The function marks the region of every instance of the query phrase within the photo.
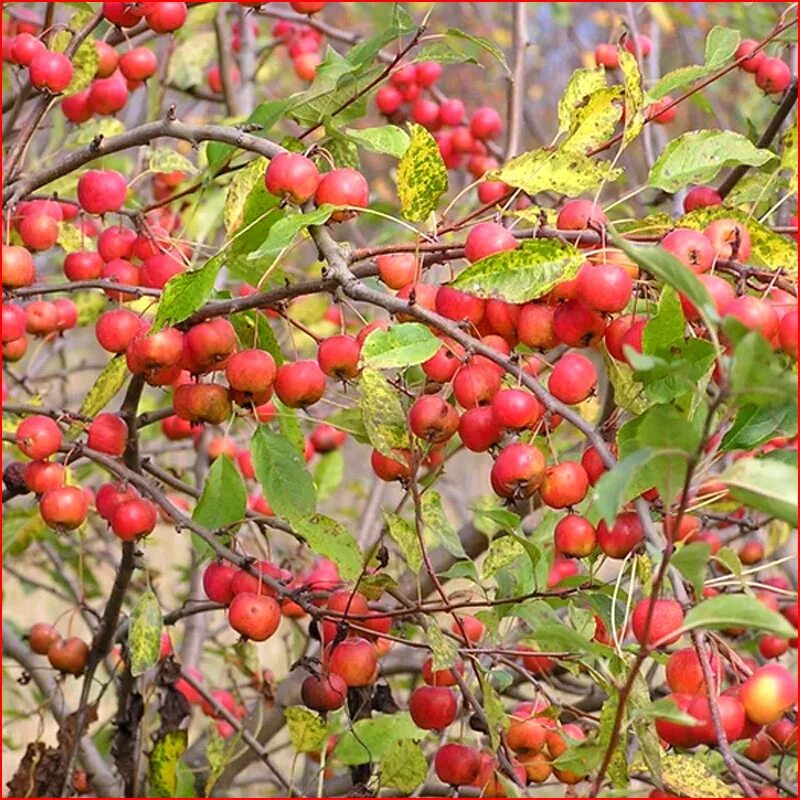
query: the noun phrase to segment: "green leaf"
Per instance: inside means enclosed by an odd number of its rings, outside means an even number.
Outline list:
[[[673,698],[667,696],[654,701],[638,712],[637,717],[648,719],[659,719],[676,723],[682,725],[689,725],[693,726],[697,724],[697,719],[689,714],[680,710]]]
[[[284,436],[274,432],[265,425],[259,425],[251,444],[251,449],[256,476],[262,488],[265,497],[276,514],[286,518],[291,522],[312,515],[315,509],[316,498],[313,480],[306,467],[305,462],[295,445]]]
[[[723,326],[726,337],[734,344],[733,357],[729,371],[732,392],[741,404],[782,406],[793,402],[797,394],[797,375],[786,370],[781,360],[758,331],[748,331],[736,320],[729,318]]]
[[[751,458],[744,458],[735,462],[717,478],[728,487],[731,495],[737,500],[750,507],[781,519],[796,526],[798,518],[797,494],[788,489],[798,486],[798,471],[796,466],[770,460]]]
[[[166,147],[151,148],[145,153],[148,160],[148,167],[152,172],[159,173],[180,172],[189,174],[193,174],[197,172],[196,166],[187,158],[173,149]]]
[[[715,774],[695,755],[667,754],[662,757],[662,778],[665,786],[680,796],[688,797],[723,798],[741,797],[741,794]]]
[[[774,270],[784,268],[790,275],[797,276],[798,255],[797,244],[787,237],[777,233],[743,211],[723,206],[715,206],[693,210],[678,221],[679,226],[702,230],[712,221],[723,218],[732,218],[745,224],[750,234],[752,243],[752,253],[748,263]]]
[[[329,517],[319,514],[313,514],[299,518],[290,517],[294,531],[303,538],[312,551],[329,559],[338,565],[341,576],[346,580],[355,580],[362,571],[363,559],[359,546],[347,529],[340,523]],[[269,504],[274,505],[269,497]]]
[[[568,82],[563,95],[558,105],[559,134],[565,133],[573,127],[576,112],[583,107],[587,99],[599,90],[606,88],[606,74],[603,68],[598,67],[594,68],[582,68],[574,71]]]
[[[492,684],[488,674],[479,668],[478,676],[481,689],[482,703],[488,723],[491,748],[496,750],[500,745],[499,732],[507,730],[510,724],[510,720],[503,705],[502,699]]]
[[[703,184],[711,182],[724,167],[739,165],[761,166],[776,157],[771,151],[758,148],[742,135],[731,131],[706,130],[688,132],[669,142],[651,169],[648,180],[650,186],[673,193],[688,184]]]
[[[798,190],[798,126],[796,120],[794,124],[788,128],[782,137],[783,149],[781,156],[781,169],[790,171],[790,191],[796,194]]]
[[[286,111],[291,105],[291,98],[285,98],[278,100],[267,101],[258,105],[243,123],[255,136],[266,137],[277,122],[284,118]],[[208,142],[206,151],[209,169],[212,176],[217,173],[219,168],[236,150],[234,146],[226,143],[218,142]],[[198,82],[202,84],[202,77]],[[173,57],[177,55],[177,50]]]
[[[362,594],[369,600],[375,601],[380,599],[387,590],[395,590],[399,588],[396,580],[386,573],[382,572],[363,575],[360,579],[358,585],[358,590]]]
[[[409,739],[395,740],[382,758],[380,764],[380,781],[382,786],[392,787],[404,794],[409,794],[422,785],[426,778],[428,770],[428,763],[419,745]]]
[[[640,751],[650,773],[657,782],[661,783],[663,770],[662,751],[655,727],[651,721],[636,717],[633,722],[633,729]],[[641,673],[634,680],[629,700],[629,711],[635,717],[651,704],[649,686]]]
[[[641,414],[652,404],[645,393],[643,384],[635,380],[633,371],[627,364],[620,362],[608,355],[607,351],[603,348],[604,361],[606,372],[614,393],[614,401],[617,406],[633,414]]]
[[[363,148],[371,152],[390,155],[398,159],[402,158],[409,146],[411,140],[407,133],[402,129],[394,125],[385,125],[385,126],[357,129],[344,129],[342,134]]]
[[[714,560],[723,566],[725,570],[729,572],[741,581],[743,577],[743,566],[736,551],[731,548],[726,546],[721,548],[714,556]]]
[[[441,342],[425,324],[411,322],[394,325],[387,330],[376,329],[367,336],[363,343],[361,351],[361,360],[365,366],[374,369],[404,368],[425,362],[439,351]]]
[[[572,122],[566,139],[561,145],[561,149],[584,153],[601,144],[611,138],[619,122],[621,110],[619,101],[623,98],[624,93],[621,87],[613,86],[599,89],[587,98],[581,106],[574,111]]]
[[[285,113],[304,125],[313,125],[328,118],[346,103],[350,103],[346,110],[336,115],[336,120],[345,123],[364,116],[369,95],[368,88],[382,71],[383,67],[371,60],[366,63],[354,63],[338,54],[329,46],[322,63],[318,66],[314,80],[306,90],[291,97]],[[355,96],[359,98],[355,102],[351,102]]]
[[[265,157],[258,157],[252,161],[243,169],[236,172],[226,191],[223,218],[226,230],[229,235],[241,226],[244,220],[244,210],[247,199],[252,189],[258,182],[263,181],[264,175],[269,162]]]
[[[452,45],[443,41],[439,41],[430,43],[416,52],[411,63],[417,63],[429,61],[436,61],[441,64],[455,64],[468,63],[480,65],[480,62],[473,56],[467,53],[457,49]]]
[[[422,740],[426,732],[415,725],[408,712],[400,712],[393,714],[383,714],[357,721],[352,726],[352,728],[341,735],[334,751],[334,756],[345,765],[350,766],[380,760],[396,741],[405,740]]]
[[[426,636],[431,650],[432,660],[432,667],[436,671],[452,668],[458,660],[458,646],[454,640],[445,636],[441,629],[433,622],[426,628]]]
[[[331,425],[353,437],[358,442],[364,444],[368,443],[369,439],[364,424],[360,408],[348,408],[340,411],[326,418],[326,423]]]
[[[793,638],[796,634],[796,629],[779,613],[768,608],[754,597],[744,594],[721,594],[702,601],[690,609],[686,614],[683,627],[687,630],[698,628],[715,630],[741,626],[744,622],[749,630],[765,631],[784,638]]]
[[[247,261],[256,261],[265,260],[264,269],[268,269],[276,257],[293,242],[296,235],[310,226],[323,224],[328,220],[336,207],[325,204],[314,210],[306,213],[286,213],[271,226],[266,238],[259,248],[247,254]]]
[[[124,354],[118,354],[111,359],[92,385],[82,403],[78,413],[82,416],[91,418],[104,409],[125,383],[128,377],[127,365]]]
[[[169,798],[178,796],[176,792],[178,779],[177,771],[180,760],[187,748],[188,742],[188,730],[175,730],[166,733],[156,740],[148,761],[148,767],[149,797],[160,797]]]
[[[228,318],[236,332],[238,341],[243,348],[253,348],[265,350],[270,353],[278,366],[284,363],[284,358],[274,332],[265,314],[258,308],[232,314]]]
[[[733,424],[723,437],[720,448],[724,451],[753,449],[771,439],[780,436],[794,436],[797,432],[797,403],[792,403],[787,405],[769,406],[747,405],[739,409]]]
[[[426,531],[452,555],[458,558],[463,558],[467,557],[457,531],[448,519],[443,509],[441,495],[435,489],[428,489],[422,497],[421,508],[423,521]]]
[[[273,396],[273,402],[276,408],[279,429],[282,436],[286,438],[294,447],[298,454],[304,458],[305,450],[305,436],[303,435],[295,409],[290,408],[282,403],[277,396]]]
[[[152,590],[147,589],[139,598],[131,612],[129,622],[128,643],[131,659],[130,669],[133,676],[137,677],[156,664],[159,659],[163,624],[161,611],[158,600]]]
[[[193,28],[191,37],[180,43],[172,53],[168,65],[167,80],[181,89],[186,89],[196,86],[203,86],[205,82],[205,75],[206,67],[216,56],[216,37],[214,31],[199,31]]]
[[[439,199],[448,189],[448,173],[437,144],[431,133],[419,124],[410,124],[411,140],[398,165],[396,179],[402,214],[407,219],[413,221],[425,221],[436,209]]]
[[[545,601],[538,599],[529,599],[515,605],[510,614],[527,622],[532,632],[524,638],[528,641],[533,641],[538,645],[537,649],[543,652],[552,651],[563,651],[577,653],[589,652],[595,647],[586,633],[581,633],[568,626]],[[592,627],[591,633],[595,632]]]
[[[470,34],[455,28],[449,28],[445,31],[445,35],[469,42],[487,52],[499,63],[508,76],[510,72],[506,59],[504,51],[493,41],[487,38]]]
[[[384,511],[384,521],[390,536],[398,546],[410,571],[417,574],[422,567],[423,561],[422,551],[416,532],[406,520],[394,513]]]
[[[208,776],[205,783],[205,796],[210,797],[214,786],[228,764],[232,761],[238,750],[240,736],[235,736],[228,740],[222,738],[213,726],[206,746],[205,755],[208,762]]]
[[[372,446],[382,454],[392,458],[394,449],[409,447],[410,440],[404,411],[397,392],[380,373],[372,369],[364,368],[361,373],[359,380],[360,397],[359,402],[365,429]]]
[[[663,290],[659,299],[656,312],[650,319],[645,327],[643,335],[643,353],[648,354],[656,354],[670,348],[674,345],[683,341],[685,328],[685,320],[678,295],[669,285]]]
[[[17,556],[22,554],[31,544],[44,536],[49,530],[37,510],[20,509],[18,513],[12,514],[10,510],[3,513],[3,525],[2,548],[3,556]]]
[[[99,61],[99,55],[92,36],[81,43],[72,59],[73,73],[72,79],[64,91],[64,96],[71,96],[81,91],[89,86],[96,72]]]
[[[86,145],[92,142],[98,135],[107,138],[117,135],[125,131],[125,125],[118,119],[111,117],[103,117],[98,119],[92,119],[82,123],[73,130],[65,139],[63,145],[66,148],[78,147]]]
[[[511,303],[521,303],[544,296],[557,284],[574,277],[585,259],[584,254],[572,244],[556,239],[537,239],[522,242],[518,248],[489,256],[470,265],[449,285],[453,287],[480,297],[501,299]]]
[[[601,519],[605,520],[607,524],[611,525],[623,505],[651,487],[652,483],[642,487],[642,468],[654,459],[659,452],[648,447],[637,450],[619,461],[613,469],[605,471],[600,477],[593,490],[593,508]]]
[[[664,75],[648,93],[648,97],[653,100],[661,99],[677,89],[681,89],[697,81],[718,69],[733,57],[740,41],[740,35],[738,31],[720,26],[714,26],[707,36],[705,46],[705,62],[703,66],[694,65],[679,68]]]
[[[314,472],[314,479],[317,489],[317,496],[319,501],[330,498],[343,481],[345,465],[344,458],[340,448],[326,453],[321,454]]]
[[[240,473],[231,459],[227,455],[223,454],[215,459],[208,472],[201,496],[192,515],[193,520],[211,530],[221,528],[244,519],[247,506],[247,491]]]
[[[519,540],[513,536],[508,535],[493,539],[488,550],[482,566],[482,579],[485,580],[494,576],[497,571],[510,565],[519,558],[525,555],[525,549]]]
[[[697,597],[702,596],[706,567],[710,558],[711,546],[705,542],[694,542],[683,546],[673,554],[671,562],[691,584]]]
[[[644,104],[644,94],[642,86],[642,78],[635,55],[622,48],[618,48],[619,68],[622,73],[625,93],[625,119],[622,145],[626,146],[638,136],[644,124],[644,118],[642,111]]]
[[[198,269],[181,273],[172,277],[165,286],[158,307],[152,330],[155,332],[166,326],[174,325],[187,319],[210,299],[219,272],[224,261],[223,253],[218,253]]]
[[[296,752],[310,753],[321,750],[328,735],[327,727],[318,714],[308,709],[298,706],[292,706],[284,709],[290,740]]]
[[[709,320],[715,320],[717,315],[710,296],[705,288],[694,273],[675,257],[660,247],[656,247],[632,244],[611,230],[609,235],[615,245],[621,249],[641,267],[688,298],[699,311]]]
[[[59,225],[59,231],[56,243],[67,253],[71,253],[80,250],[93,250],[93,243],[76,227],[70,223],[62,222]]]
[[[558,149],[552,150],[544,148],[525,153],[506,162],[501,168],[492,170],[485,176],[487,180],[497,180],[502,181],[531,195],[547,192],[552,192],[570,197],[575,197],[599,186],[602,182],[615,180],[623,172],[606,161],[598,161],[580,152]]]

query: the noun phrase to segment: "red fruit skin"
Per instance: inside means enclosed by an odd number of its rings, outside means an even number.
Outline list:
[[[689,190],[683,202],[684,210],[687,213],[698,208],[709,207],[722,204],[722,199],[718,192],[712,187],[706,186],[696,186]]]
[[[125,108],[128,98],[128,88],[125,80],[120,72],[115,72],[110,77],[94,80],[89,89],[89,105],[93,113],[103,116],[109,116]]]
[[[697,277],[708,292],[718,314],[722,315],[736,296],[732,285],[719,276],[712,274],[702,274]],[[691,322],[701,319],[698,309],[682,294],[680,297],[682,309],[687,320]]]
[[[50,646],[54,641],[58,641],[61,637],[57,629],[48,623],[40,622],[34,624],[31,628],[28,635],[28,642],[32,651],[40,655],[46,655]]]
[[[698,656],[692,646],[671,653],[666,668],[666,679],[671,691],[681,694],[696,695],[706,695],[708,691]],[[718,654],[714,653],[711,658],[710,663],[715,680],[713,691],[717,692],[724,676],[724,670]]]
[[[369,186],[364,176],[359,172],[351,168],[339,168],[331,171],[322,176],[314,197],[317,205],[330,204],[340,206],[350,206],[354,208],[366,208],[369,203]],[[331,220],[341,222],[353,217],[356,211],[350,210],[335,211],[331,216]]]
[[[414,253],[392,253],[377,256],[375,260],[380,277],[384,284],[392,289],[397,290],[413,283],[419,276],[420,268]]]
[[[730,316],[736,319],[748,329],[759,331],[763,337],[769,341],[778,333],[779,322],[775,310],[769,303],[751,295],[743,295],[733,299],[726,307],[724,312],[726,316]]]
[[[398,291],[396,296],[398,299],[410,301],[412,293],[414,297],[414,304],[421,308],[433,312],[435,309],[435,299],[438,292],[438,287],[431,284],[421,283],[417,282],[403,287]],[[400,322],[410,321],[415,321],[415,316],[399,312],[395,315]]]
[[[175,276],[181,274],[185,271],[184,265],[178,260],[167,254],[158,254],[149,257],[145,260],[140,269],[140,284],[148,288],[163,289],[169,280]]]
[[[597,66],[602,66],[608,69],[617,69],[619,66],[619,56],[617,46],[611,43],[602,43],[596,46],[594,53],[595,62]]]
[[[636,514],[632,512],[624,512],[617,517],[614,524],[610,529],[604,520],[599,521],[597,528],[597,542],[602,551],[611,558],[622,559],[642,542],[644,535]]]
[[[464,355],[464,351],[460,344],[449,338],[444,338],[444,344],[439,349],[436,354],[422,364],[422,368],[428,378],[438,383],[446,383],[451,380],[461,365]]]
[[[220,561],[211,561],[204,571],[202,582],[204,591],[209,600],[227,605],[231,602],[234,596],[232,589],[232,579],[239,569],[232,564]]]
[[[556,227],[560,230],[584,230],[590,227],[596,228],[606,224],[609,220],[602,209],[593,202],[585,199],[574,199],[565,203],[557,216]]]
[[[28,66],[36,54],[47,51],[45,44],[30,33],[24,32],[14,37],[11,41],[10,46],[10,51],[11,61],[22,66]]]
[[[62,436],[61,431],[56,422],[48,417],[41,415],[35,415],[26,418],[19,425],[15,434],[15,442],[21,451],[30,458],[36,460],[48,458],[59,450],[62,443]]]
[[[89,426],[87,444],[91,449],[114,456],[122,455],[127,444],[128,434],[128,427],[125,421],[117,415],[112,413],[100,413]]]
[[[88,510],[88,500],[84,491],[78,487],[70,486],[63,486],[46,491],[41,497],[39,503],[40,514],[49,527],[59,530],[73,530],[79,527],[85,520]]]
[[[615,313],[623,310],[630,300],[633,286],[632,278],[626,269],[615,264],[597,265],[585,264],[580,270],[577,280],[577,293],[581,300],[596,311]]]
[[[155,74],[158,66],[157,56],[153,51],[146,47],[136,47],[123,54],[119,61],[119,69],[126,79],[133,81],[143,81]]]
[[[794,359],[798,360],[798,310],[795,308],[784,314],[780,320],[778,334],[780,346],[783,351]]]
[[[26,332],[35,335],[45,336],[51,333],[57,329],[58,317],[57,309],[54,303],[47,301],[35,301],[25,306],[26,324]]]
[[[717,698],[720,720],[729,743],[738,740],[741,736],[745,726],[745,713],[741,702],[735,697],[723,694]],[[697,696],[691,702],[687,710],[689,714],[697,719],[699,723],[693,730],[694,736],[698,743],[712,746],[716,745],[718,741],[711,717],[709,699],[705,696]]]
[[[664,719],[656,718],[655,727],[659,737],[672,746],[677,747],[690,748],[695,746],[699,743],[696,732],[697,726],[693,725],[684,725]],[[677,706],[679,710],[688,713],[689,707],[694,699],[692,695],[674,693],[667,696]]]
[[[456,98],[452,98],[443,101],[439,107],[439,122],[445,126],[455,126],[460,125],[464,118],[465,114],[465,107],[462,101]]]
[[[534,427],[544,415],[544,408],[534,395],[521,389],[505,389],[498,392],[492,400],[491,407],[494,420],[498,427],[505,430],[521,430]]]
[[[343,706],[347,696],[348,686],[341,677],[335,673],[318,675],[310,675],[305,678],[301,687],[301,694],[303,702],[310,709],[321,712],[337,710]]]
[[[436,753],[434,760],[434,768],[439,779],[444,783],[453,786],[472,785],[478,777],[482,763],[481,753],[473,747],[455,743],[449,743],[440,747]]]
[[[423,395],[414,402],[409,411],[409,426],[414,434],[420,438],[433,443],[442,443],[451,438],[458,428],[459,416],[454,407],[437,395]]]
[[[485,301],[481,299],[452,288],[448,286],[441,286],[436,296],[435,305],[436,312],[445,317],[452,320],[468,322],[477,327],[483,319],[485,311]]]
[[[98,253],[87,251],[78,251],[70,253],[65,257],[63,267],[65,275],[70,281],[89,280],[93,280],[99,278],[102,273],[104,264],[102,259]]]
[[[271,394],[277,371],[274,360],[268,352],[257,349],[246,349],[233,354],[227,361],[225,369],[227,380],[237,402],[242,400],[260,405],[267,401]]]
[[[797,701],[797,680],[784,666],[776,664],[768,664],[757,669],[745,682],[741,687],[740,698],[749,720],[756,724],[767,725],[776,722],[786,710],[792,707]]]
[[[359,372],[359,365],[361,346],[355,337],[343,334],[330,337],[320,342],[317,355],[317,360],[320,368],[325,375],[340,380],[347,380],[355,378]]]
[[[465,635],[468,642],[474,644],[480,642],[483,638],[487,629],[482,622],[474,616],[466,615],[459,616],[460,624],[454,620],[451,626],[451,631],[463,641]]]
[[[182,359],[186,362],[184,366],[191,372],[198,374],[204,373],[224,368],[227,359],[235,351],[237,342],[235,331],[230,322],[223,318],[219,318],[193,326],[185,333]]]
[[[46,214],[35,213],[25,216],[19,226],[20,237],[27,248],[37,252],[42,252],[50,249],[55,245],[58,237],[59,229],[58,221]]]
[[[515,443],[507,446],[501,451],[494,464],[491,471],[491,479],[492,487],[497,494],[507,498],[515,496],[528,497],[538,489],[544,477],[546,465],[545,459],[541,452],[533,446],[521,443]]]
[[[768,659],[772,659],[777,658],[784,654],[789,648],[789,640],[770,634],[765,634],[759,640],[759,651],[763,658]]]
[[[652,43],[649,37],[645,35],[641,35],[634,38],[627,38],[624,43],[625,48],[632,54],[641,56],[643,58],[648,56],[652,49]]]
[[[78,202],[83,210],[88,213],[101,215],[119,210],[123,205],[127,192],[127,184],[123,176],[115,170],[89,170],[82,174],[78,182],[77,191]]]
[[[408,451],[393,451],[397,453],[397,458],[391,458],[382,454],[378,450],[373,450],[371,457],[371,466],[377,477],[384,481],[389,482],[396,480],[401,480],[410,477],[411,471],[409,460],[410,458]]]
[[[703,273],[709,270],[714,260],[714,250],[710,241],[703,233],[690,229],[678,228],[667,234],[661,242],[661,247],[671,254],[697,274]]]
[[[750,55],[759,44],[756,40],[750,39],[745,39],[740,42],[735,53],[735,59],[738,60],[744,58],[738,65],[741,70],[754,74],[757,73],[761,65],[766,57],[766,53],[762,50],[758,52],[754,55]]]
[[[234,630],[247,639],[255,641],[265,641],[273,635],[279,626],[281,619],[280,606],[274,598],[264,595],[244,593],[235,596],[231,602],[228,611],[229,623]]]
[[[495,108],[487,106],[483,106],[476,109],[473,114],[470,123],[470,132],[476,139],[483,140],[491,140],[499,137],[503,129],[503,123],[502,118]]]
[[[89,646],[77,637],[71,637],[66,639],[59,638],[51,643],[47,653],[48,659],[52,667],[63,673],[78,676],[83,673],[89,658]]]
[[[591,554],[596,545],[596,531],[589,521],[577,514],[570,514],[561,519],[557,524],[554,531],[554,544],[557,551],[564,556],[578,558],[585,557]]]
[[[476,407],[465,412],[460,418],[458,431],[462,442],[466,448],[474,452],[483,452],[499,443],[502,437],[502,432],[495,420],[493,411],[491,407]]]
[[[434,686],[453,686],[457,684],[456,673],[463,674],[463,664],[459,660],[452,669],[433,670],[433,661],[431,656],[423,662],[421,670],[422,677],[426,684]]]
[[[142,329],[143,321],[138,315],[126,309],[114,309],[103,313],[98,319],[95,328],[96,338],[102,347],[109,352],[116,353],[125,352],[130,344]]]
[[[518,247],[518,242],[510,231],[499,223],[489,222],[478,223],[470,232],[465,243],[465,258],[472,263],[500,252],[513,250]]]
[[[271,160],[266,170],[264,179],[267,190],[273,195],[281,197],[288,196],[295,204],[302,205],[313,197],[319,185],[321,178],[319,171],[312,160],[296,153],[282,153]]]
[[[710,223],[704,230],[704,234],[711,243],[717,259],[728,259],[735,258],[741,261],[747,261],[751,255],[752,245],[750,233],[742,223],[732,219],[719,219]]]
[[[98,65],[95,74],[94,78],[107,78],[113,74],[117,67],[119,59],[119,55],[113,46],[100,39],[95,39],[94,43],[99,57]]]
[[[558,399],[567,404],[577,404],[588,398],[596,386],[597,380],[596,368],[591,360],[577,353],[567,353],[555,364],[548,380],[548,387],[551,393]]]
[[[431,686],[420,686],[413,691],[409,699],[409,711],[413,720],[418,727],[427,730],[442,730],[448,727],[455,719],[458,709],[458,702],[455,694],[450,688]]]
[[[500,389],[501,379],[497,371],[483,364],[470,365],[468,364],[458,370],[453,380],[453,391],[458,404],[465,409],[470,409],[477,406],[489,404]]]
[[[311,435],[311,441],[317,453],[327,453],[338,449],[343,446],[347,438],[346,432],[325,423],[321,423],[314,428]]]
[[[633,612],[631,620],[632,629],[635,637],[640,644],[644,643],[645,626],[651,604],[655,605],[646,641],[647,645],[662,647],[675,642],[680,638],[680,633],[675,634],[683,624],[684,614],[682,608],[678,602],[672,599],[664,598],[654,600],[647,598],[638,603]]]
[[[133,247],[138,235],[132,229],[121,226],[111,226],[100,233],[97,242],[98,252],[101,258],[106,262],[118,259],[124,259],[129,260],[133,254]]]
[[[183,2],[151,2],[144,4],[144,12],[147,24],[154,32],[162,34],[172,32],[182,27],[186,19],[187,13],[187,4]]]
[[[606,471],[606,467],[599,452],[594,446],[590,446],[584,453],[581,460],[581,463],[585,470],[590,481],[591,485],[595,485],[600,476]],[[612,444],[608,446],[612,453],[616,454],[616,446]]]
[[[24,248],[19,246],[2,245],[2,287],[14,289],[32,285],[36,279],[35,266],[31,254]]]
[[[119,503],[112,513],[110,522],[113,531],[117,537],[124,541],[132,541],[140,537],[149,535],[155,528],[158,518],[156,507],[149,501],[141,498],[136,498]]]
[[[277,370],[274,386],[274,391],[283,403],[292,408],[307,407],[317,402],[323,396],[325,389],[325,375],[320,368],[317,362],[312,360],[302,360],[281,365]]]
[[[132,27],[140,21],[142,13],[141,9],[135,8],[128,2],[103,2],[102,7],[102,12],[105,19],[118,27]]]
[[[761,63],[756,73],[755,80],[757,86],[767,94],[780,94],[791,84],[792,74],[790,67],[779,58],[765,57]]]
[[[575,462],[565,461],[547,469],[539,491],[542,501],[549,507],[559,509],[573,506],[581,502],[586,495],[589,485],[588,477],[582,465]]]
[[[45,460],[36,460],[25,465],[23,479],[29,490],[39,495],[49,490],[63,486],[65,478],[65,471],[63,466],[57,462]]]
[[[2,339],[3,343],[12,342],[25,336],[26,330],[26,316],[25,311],[21,306],[11,303],[2,303]]]
[[[234,596],[242,593],[264,595],[276,597],[278,592],[260,577],[251,574],[241,568],[234,573],[231,583],[231,590]],[[253,566],[259,574],[273,580],[286,581],[291,580],[291,574],[267,560],[257,561]]]
[[[549,350],[556,346],[559,341],[555,331],[554,324],[555,308],[543,303],[533,302],[527,304],[521,309],[517,329],[519,340],[527,346],[537,350]]]
[[[113,513],[117,506],[129,500],[139,498],[139,492],[132,486],[119,483],[106,483],[99,487],[95,496],[95,506],[100,516],[105,520],[110,522]]]
[[[348,687],[357,687],[366,686],[373,683],[377,674],[377,653],[374,645],[366,639],[359,637],[353,637],[344,640],[333,648],[330,654],[328,663],[330,671],[340,675]]]
[[[75,72],[69,59],[64,54],[46,50],[42,50],[33,56],[29,65],[29,75],[32,86],[38,89],[46,90],[53,94],[62,93],[69,85]]]
[[[588,347],[597,343],[602,336],[606,328],[605,321],[599,312],[589,308],[578,300],[568,300],[556,307],[553,319],[553,325],[556,336],[559,341],[571,347],[580,348]]]
[[[386,116],[391,116],[399,110],[403,103],[403,99],[402,95],[398,89],[391,85],[385,85],[380,88],[376,94],[375,99],[378,110]]]

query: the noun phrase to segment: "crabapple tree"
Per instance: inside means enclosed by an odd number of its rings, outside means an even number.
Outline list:
[[[103,2],[3,4],[3,287],[4,758],[9,796],[529,796],[796,797],[797,705],[797,237],[796,4],[632,4],[592,6],[564,3]]]

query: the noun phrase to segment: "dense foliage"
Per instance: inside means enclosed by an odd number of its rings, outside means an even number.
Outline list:
[[[4,762],[9,796],[348,796],[352,795],[774,797],[797,795],[797,152],[796,5],[745,4],[467,4],[106,2],[3,5],[3,294]]]

